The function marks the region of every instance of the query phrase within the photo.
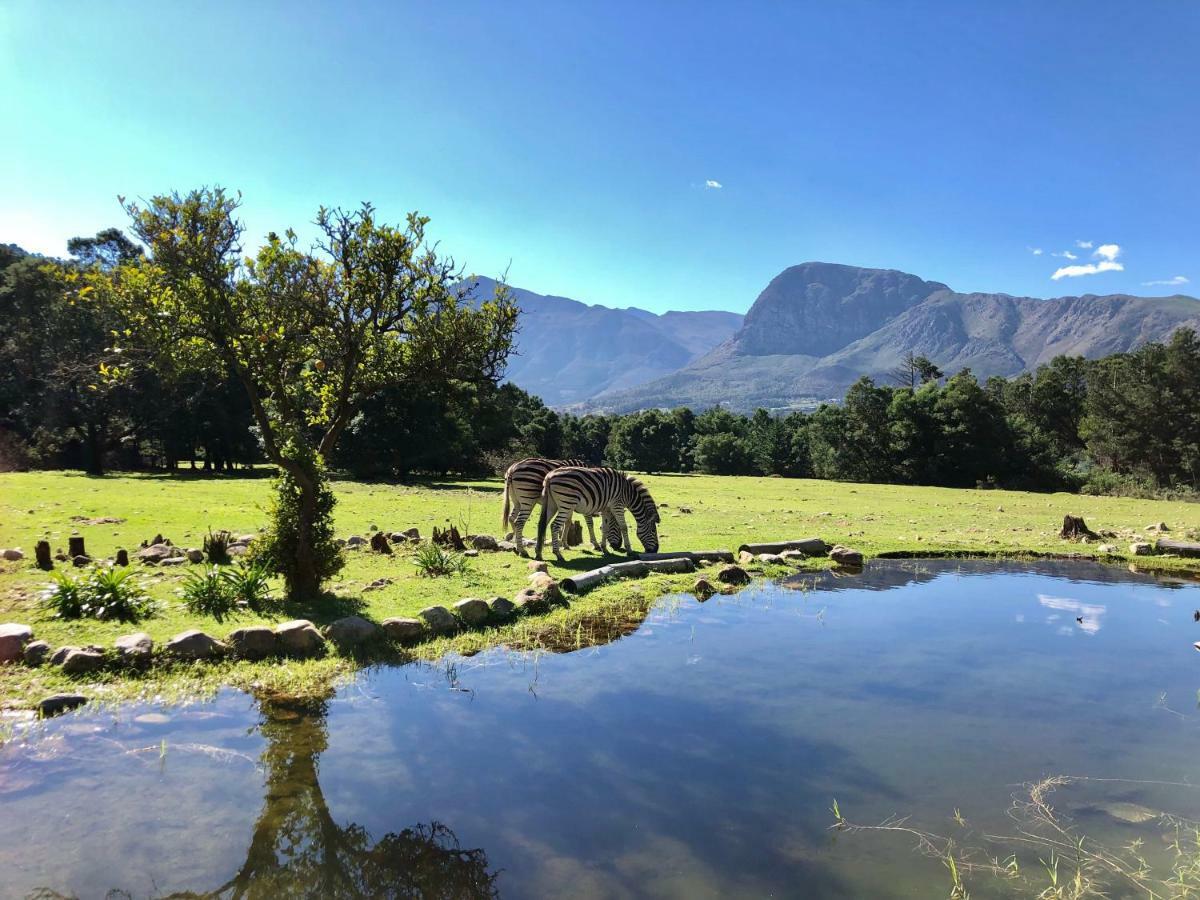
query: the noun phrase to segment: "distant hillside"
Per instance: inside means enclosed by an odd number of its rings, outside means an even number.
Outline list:
[[[786,269],[759,295],[739,331],[722,344],[670,374],[641,385],[611,388],[573,407],[578,411],[595,410],[625,412],[644,408],[686,405],[700,409],[720,403],[734,409],[799,407],[825,398],[838,398],[862,374],[886,383],[908,351],[930,358],[949,374],[969,366],[981,379],[994,375],[1010,376],[1034,368],[1061,353],[1097,357],[1166,338],[1184,324],[1200,331],[1200,301],[1190,297],[1142,298],[1124,295],[1068,297],[1046,300],[997,294],[959,294],[942,284],[899,272],[813,262]]]
[[[685,366],[725,341],[741,327],[742,315],[717,311],[652,313],[638,308],[615,309],[560,297],[540,295],[527,290],[511,288],[521,311],[515,353],[510,357],[506,378],[555,407],[578,403],[606,391],[617,391],[651,381]],[[495,281],[478,277],[474,297],[490,297],[495,289]]]

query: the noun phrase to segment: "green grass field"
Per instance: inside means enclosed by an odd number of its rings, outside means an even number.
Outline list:
[[[1047,494],[854,484],[772,478],[659,475],[644,478],[662,508],[661,550],[736,549],[740,543],[814,536],[860,549],[868,556],[897,551],[1009,554],[1095,552],[1095,546],[1060,541],[1058,532],[1064,513],[1082,514],[1094,530],[1112,530],[1122,551],[1152,523],[1166,522],[1175,534],[1200,533],[1200,504]],[[54,620],[38,609],[37,596],[49,579],[32,564],[34,543],[46,537],[57,551],[72,533],[83,534],[92,558],[110,557],[120,546],[132,551],[159,531],[182,547],[199,546],[209,527],[247,534],[263,525],[271,488],[269,478],[124,475],[93,478],[73,473],[0,474],[0,548],[19,547],[27,553],[24,562],[0,562],[0,622],[24,622],[54,646],[93,643],[108,646],[120,635],[143,629],[160,643],[186,628],[200,628],[220,638],[236,627],[265,621],[249,613],[221,622],[188,613],[177,594],[182,570],[137,566],[151,594],[162,602],[157,615],[133,626],[116,622]],[[338,599],[322,606],[291,607],[280,618],[304,617],[322,623],[353,611],[375,621],[467,597],[512,596],[528,583],[526,562],[508,553],[481,553],[462,576],[422,579],[407,554],[384,556],[362,550],[350,552],[343,572],[329,586]],[[501,535],[502,482],[491,480],[402,485],[336,482],[338,535],[419,528],[426,537],[435,525],[456,524],[462,531]],[[490,643],[533,644],[553,631],[583,641],[582,623],[612,610],[631,620],[660,592],[690,585],[691,577],[663,577],[606,585],[562,610],[511,625],[424,645],[417,652],[426,657],[452,649],[472,651]],[[217,683],[288,683],[352,671],[357,662],[335,656],[319,661],[178,666],[136,677],[111,673],[93,679],[92,690],[115,697],[210,688]],[[51,691],[81,685],[47,667],[7,666],[0,670],[0,705],[27,705]],[[550,573],[560,577],[599,565],[592,551],[571,550],[565,567],[550,563]],[[1139,566],[1186,569],[1185,560],[1139,557]],[[365,593],[362,588],[380,576],[394,579],[386,588]],[[120,523],[86,524],[105,517],[121,519]]]

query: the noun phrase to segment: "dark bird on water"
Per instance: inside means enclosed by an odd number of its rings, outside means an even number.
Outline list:
[[[1077,616],[1076,619],[1077,623],[1082,624],[1084,620],[1082,616]]]
[[[1194,621],[1200,622],[1200,610],[1195,610],[1193,616],[1194,614]]]

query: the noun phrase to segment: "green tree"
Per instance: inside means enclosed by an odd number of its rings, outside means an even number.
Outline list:
[[[739,475],[752,474],[756,468],[753,455],[745,440],[731,433],[724,433],[699,435],[695,440],[694,451],[697,468],[703,473],[719,475]]]
[[[218,188],[152,197],[146,204],[126,203],[134,232],[148,249],[147,258],[120,264],[106,281],[111,294],[159,365],[223,366],[242,383],[267,457],[282,470],[270,556],[293,597],[312,597],[341,562],[330,537],[325,466],[341,435],[365,402],[387,384],[406,383],[418,391],[442,380],[495,381],[511,346],[517,311],[504,293],[476,307],[462,302],[451,286],[460,280],[456,266],[425,241],[426,218],[413,212],[400,228],[379,223],[368,203],[354,212],[322,208],[316,216],[319,242],[311,251],[300,249],[295,233],[271,234],[253,260],[242,260],[243,227],[236,215],[240,200]]]
[[[675,421],[670,414],[657,410],[649,410],[621,417],[612,427],[606,456],[611,463],[618,467],[650,472],[677,471],[679,467],[677,434]]]

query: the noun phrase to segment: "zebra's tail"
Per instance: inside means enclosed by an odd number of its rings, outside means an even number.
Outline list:
[[[510,521],[511,505],[510,493],[511,487],[511,482],[506,473],[504,485],[504,503],[502,519],[502,526],[501,531],[504,532],[508,527]]]
[[[538,524],[538,528],[535,558],[541,560],[547,526],[550,518],[549,509],[551,503],[550,490],[544,487],[541,499],[541,507]]]

